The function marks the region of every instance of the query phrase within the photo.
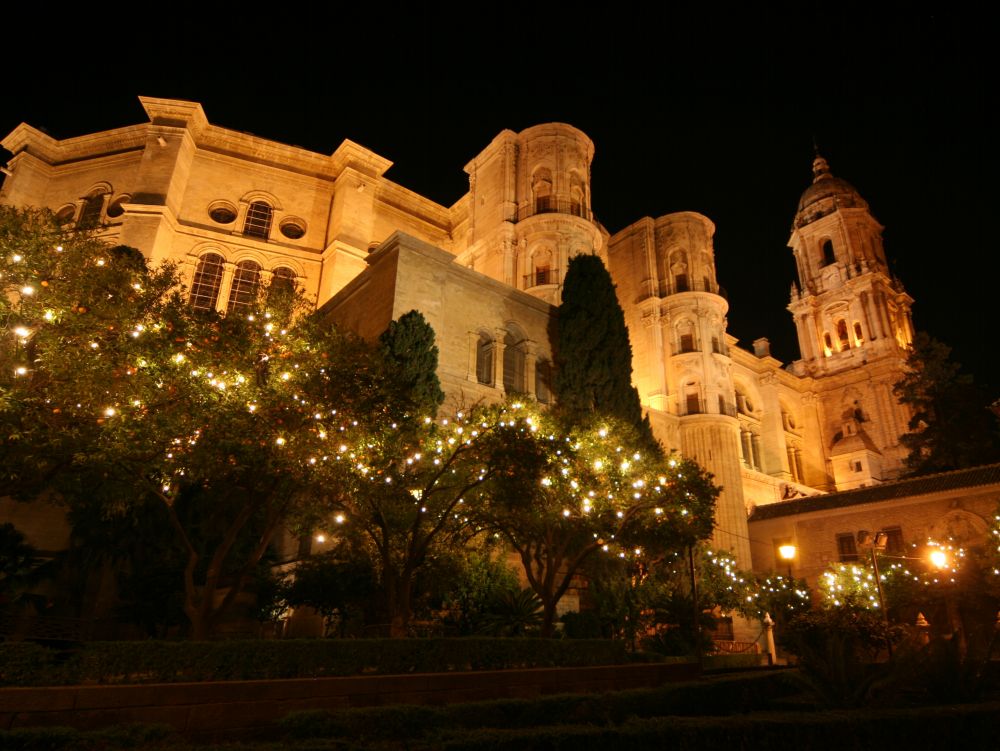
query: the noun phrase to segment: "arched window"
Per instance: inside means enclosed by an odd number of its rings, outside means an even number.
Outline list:
[[[844,319],[839,319],[836,325],[837,336],[839,341],[839,346],[841,350],[847,350],[850,346],[847,324]]]
[[[194,276],[190,297],[190,306],[196,310],[210,311],[215,310],[222,279],[224,266],[224,260],[221,255],[214,253],[208,253],[200,257]]]
[[[684,353],[696,351],[697,344],[695,335],[696,331],[694,323],[688,320],[684,320],[677,325],[677,332],[678,352]]]
[[[578,173],[571,173],[570,206],[570,214],[577,216],[585,216],[585,197],[583,183]]]
[[[552,367],[550,361],[543,359],[536,361],[535,370],[535,381],[536,397],[538,402],[544,404],[549,404],[552,400]]]
[[[123,195],[114,200],[106,209],[107,218],[116,219],[122,216],[125,212],[124,204],[131,202],[131,197],[127,195]]]
[[[504,338],[503,367],[503,381],[505,392],[514,394],[526,392],[526,372],[525,368],[526,358],[526,348],[524,338],[514,331],[508,330]]]
[[[821,251],[822,255],[821,260],[821,266],[824,267],[835,263],[836,259],[832,242],[829,238],[822,242]]]
[[[478,338],[476,350],[476,371],[477,381],[482,384],[493,385],[494,369],[493,362],[494,344],[492,338],[485,333],[481,333]]]
[[[106,193],[100,192],[91,195],[84,200],[77,223],[77,226],[84,229],[93,228],[99,225],[101,221],[105,200]]]
[[[535,253],[532,258],[532,273],[529,278],[526,287],[536,286],[554,283],[555,281],[552,269],[552,254],[549,249],[543,248]]]
[[[262,201],[254,201],[248,207],[244,225],[243,234],[247,236],[264,239],[268,238],[271,225],[273,212],[271,206]]]
[[[862,328],[860,322],[854,322],[853,327],[856,343],[860,345],[864,343],[864,338]]]
[[[685,410],[684,414],[690,415],[697,414],[701,414],[703,411],[700,397],[699,386],[697,382],[688,383],[684,388]]]
[[[249,310],[255,301],[259,287],[261,266],[254,261],[246,260],[240,262],[237,266],[233,278],[227,309],[227,313],[237,313]]]
[[[674,292],[679,292],[688,291],[690,288],[688,276],[688,267],[686,254],[682,251],[676,251],[670,255],[670,271],[673,282]]]
[[[270,293],[274,294],[278,293],[285,294],[290,294],[294,292],[296,287],[296,274],[290,267],[279,267],[273,270],[270,288]]]
[[[547,213],[555,210],[553,198],[553,187],[551,174],[548,170],[543,168],[537,171],[533,177],[532,186],[534,201],[535,213]]]

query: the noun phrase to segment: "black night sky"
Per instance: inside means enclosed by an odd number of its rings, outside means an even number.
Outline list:
[[[796,356],[794,329],[785,307],[795,268],[787,242],[798,197],[810,182],[814,139],[836,175],[856,185],[883,226],[889,261],[913,298],[915,325],[954,346],[955,355],[977,379],[1000,389],[1000,351],[992,335],[1000,253],[991,220],[997,208],[996,77],[990,73],[997,25],[956,2],[936,9],[914,3],[800,3],[733,9],[727,4],[698,3],[685,10],[620,2],[596,15],[581,4],[465,4],[445,10],[436,3],[372,4],[370,11],[317,10],[290,4],[198,12],[179,6],[110,6],[93,22],[16,19],[6,10],[5,72],[0,110],[0,131],[7,133],[23,120],[60,138],[146,121],[137,95],[199,100],[212,123],[329,154],[347,137],[395,162],[387,177],[448,206],[469,187],[462,167],[503,128],[517,130],[546,121],[566,121],[586,131],[595,144],[593,211],[612,234],[639,218],[683,210],[700,211],[715,221],[718,280],[730,293],[730,330],[747,349],[758,335],[771,338],[774,355],[787,362]]]

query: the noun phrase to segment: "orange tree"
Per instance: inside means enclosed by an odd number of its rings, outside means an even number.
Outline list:
[[[354,535],[368,551],[375,564],[391,636],[406,636],[411,617],[417,577],[431,562],[484,531],[482,514],[488,499],[501,484],[506,487],[534,474],[534,467],[542,461],[534,441],[525,440],[523,426],[501,406],[479,406],[438,420],[428,416],[415,420],[402,419],[373,428],[341,434],[335,461],[342,466],[333,507],[333,521],[344,534]]]
[[[492,486],[487,504],[476,511],[481,526],[503,537],[520,557],[529,586],[540,598],[543,608],[542,635],[553,634],[557,605],[590,556],[601,555],[652,560],[687,547],[711,535],[715,501],[719,491],[708,474],[694,462],[675,456],[665,458],[645,447],[648,443],[636,428],[614,418],[599,419],[564,430],[553,417],[531,406],[514,402],[505,409],[508,431],[513,424],[516,438],[530,449],[531,462],[524,461],[516,472]]]
[[[194,638],[205,638],[244,587],[279,529],[329,500],[331,482],[329,445],[341,430],[357,429],[358,415],[371,415],[376,422],[385,412],[384,368],[375,352],[305,314],[308,306],[297,294],[260,294],[226,317],[192,311],[183,296],[177,269],[167,266],[151,270],[137,250],[110,247],[84,233],[67,233],[47,212],[0,207],[0,431],[0,479],[7,493],[27,500],[46,492],[70,504],[91,503],[98,513],[112,515],[149,501],[162,505],[183,555],[184,608]]]

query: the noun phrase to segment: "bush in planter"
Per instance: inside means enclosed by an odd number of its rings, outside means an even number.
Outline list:
[[[900,627],[888,625],[880,612],[854,607],[842,606],[803,613],[791,619],[779,637],[782,646],[797,659],[799,674],[805,688],[824,705],[847,707],[867,705],[878,698],[879,690],[890,681],[889,665],[876,663],[881,655],[889,653],[890,645],[900,641],[904,632]]]

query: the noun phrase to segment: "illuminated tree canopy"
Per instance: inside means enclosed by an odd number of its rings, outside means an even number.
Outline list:
[[[511,414],[516,418],[520,440],[529,441],[537,458],[530,466],[525,463],[519,469],[516,482],[498,483],[480,517],[483,526],[502,536],[519,555],[529,584],[543,602],[543,634],[552,633],[557,605],[588,558],[595,554],[654,559],[684,548],[711,535],[715,500],[719,491],[708,474],[694,462],[676,457],[664,458],[649,450],[636,428],[614,418],[599,419],[588,425],[565,431],[550,415],[512,404]]]
[[[327,501],[337,453],[329,447],[341,433],[355,430],[359,413],[377,420],[385,405],[382,370],[372,350],[303,314],[307,304],[296,295],[268,295],[261,289],[245,314],[225,316],[193,312],[183,296],[176,267],[148,268],[139,252],[61,229],[47,212],[0,207],[0,320],[3,326],[0,377],[0,427],[4,436],[0,465],[5,489],[24,500],[48,492],[69,503],[86,499],[111,515],[142,498],[157,498],[167,509],[178,540],[186,552],[184,607],[195,639],[205,637],[242,588],[281,525]],[[196,507],[197,531],[181,521]]]

